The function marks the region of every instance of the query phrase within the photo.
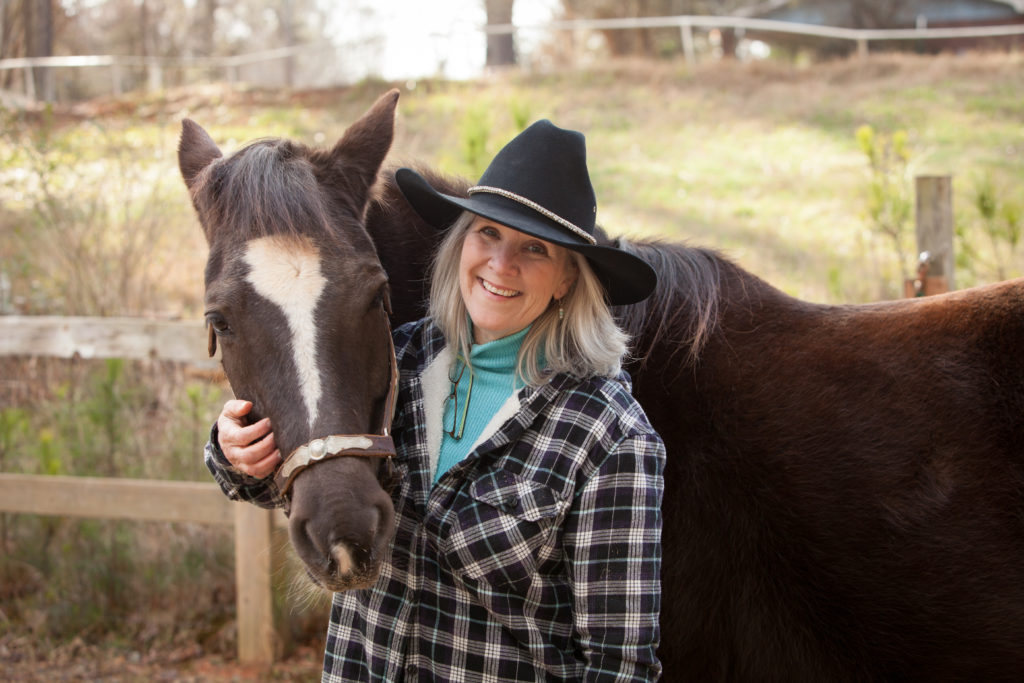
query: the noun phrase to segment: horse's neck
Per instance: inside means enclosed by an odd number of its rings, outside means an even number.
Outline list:
[[[651,264],[658,273],[659,283],[654,294],[641,304],[617,310],[620,322],[634,339],[633,353],[640,361],[631,367],[643,366],[645,357],[666,358],[678,366],[696,368],[707,346],[721,342],[726,330],[752,329],[802,304],[713,251],[660,241],[647,242],[642,240],[629,242],[626,247]]]

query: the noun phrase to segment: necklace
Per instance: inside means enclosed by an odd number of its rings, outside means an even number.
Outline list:
[[[473,386],[474,376],[473,370],[460,354],[457,358],[453,367],[449,372],[449,379],[451,383],[451,392],[445,400],[443,414],[447,415],[449,402],[452,402],[452,425],[449,430],[446,425],[443,430],[453,439],[457,441],[463,438],[471,395]],[[458,386],[468,366],[469,368],[469,375],[465,401],[460,416],[458,401]]]

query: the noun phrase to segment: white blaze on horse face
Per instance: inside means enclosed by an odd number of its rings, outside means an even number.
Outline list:
[[[321,391],[321,383],[317,360],[315,309],[327,282],[321,273],[319,252],[309,239],[296,236],[268,236],[249,241],[243,258],[251,269],[247,277],[256,292],[280,307],[287,320],[291,334],[291,348],[303,399],[311,429],[316,419]]]

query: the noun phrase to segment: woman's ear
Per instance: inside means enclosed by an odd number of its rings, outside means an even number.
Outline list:
[[[572,288],[579,276],[579,269],[575,259],[570,256],[567,260],[563,279],[556,288],[554,295],[554,299],[561,300]]]

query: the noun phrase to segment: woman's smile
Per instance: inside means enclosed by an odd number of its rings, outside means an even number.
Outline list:
[[[478,277],[477,280],[487,291],[498,296],[506,298],[511,298],[522,294],[519,291],[510,289],[501,288],[483,279]]]
[[[478,216],[467,231],[460,256],[459,273],[460,290],[473,326],[474,342],[481,343],[492,341],[518,332],[531,324],[555,301],[565,296],[577,276],[576,267],[567,249]]]

